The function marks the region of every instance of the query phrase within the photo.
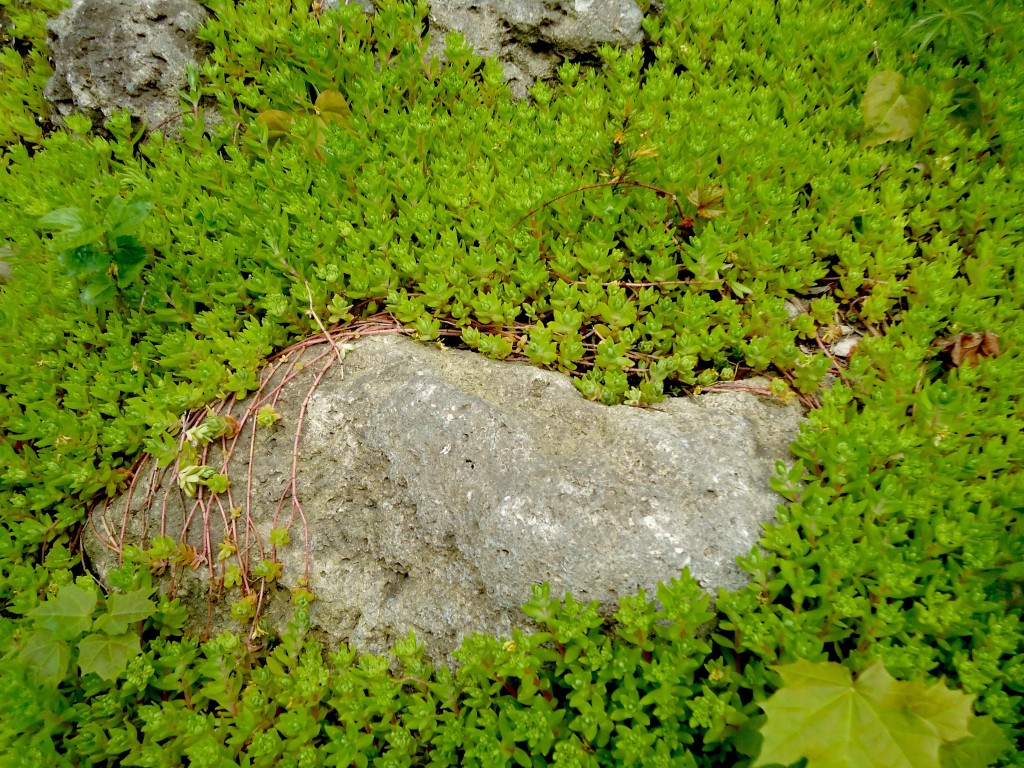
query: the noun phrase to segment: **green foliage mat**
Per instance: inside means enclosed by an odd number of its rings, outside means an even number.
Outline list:
[[[323,14],[281,3],[214,1],[203,36],[213,54],[189,74],[174,140],[117,115],[100,127],[79,116],[52,127],[40,92],[47,75],[42,24],[56,6],[0,0],[0,260],[9,268],[0,295],[0,765],[269,765],[749,765],[764,753],[833,766],[879,741],[875,730],[837,732],[824,758],[809,737],[779,748],[788,727],[784,693],[808,730],[825,727],[837,710],[813,706],[816,675],[849,712],[913,725],[877,765],[982,765],[1019,764],[1024,684],[1021,431],[1024,195],[1022,20],[1011,4],[909,7],[901,3],[673,1],[645,22],[646,51],[602,50],[600,71],[563,64],[556,83],[535,85],[528,104],[511,101],[498,63],[479,60],[456,34],[447,41],[447,64],[422,60],[423,8],[387,3],[370,19],[354,6]],[[295,620],[283,637],[181,638],[181,606],[155,593],[146,555],[114,573],[105,595],[83,574],[77,541],[89,504],[124,489],[143,450],[167,464],[177,458],[183,414],[220,398],[253,392],[266,357],[297,339],[386,310],[424,340],[448,339],[501,359],[521,359],[569,373],[585,398],[643,405],[755,372],[770,372],[777,397],[799,396],[816,406],[774,486],[787,501],[749,558],[750,588],[719,596],[714,611],[688,573],[649,599],[629,596],[610,625],[590,607],[538,593],[526,609],[541,631],[504,640],[475,636],[464,643],[458,673],[428,668],[411,638],[394,649],[398,662],[323,649],[307,637],[309,594],[295,594]],[[846,328],[865,334],[847,366],[825,352]],[[192,490],[214,494],[221,486],[203,476]]]

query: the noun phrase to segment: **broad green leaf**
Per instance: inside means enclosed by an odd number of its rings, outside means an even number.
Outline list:
[[[118,284],[122,287],[128,287],[141,273],[147,261],[148,251],[134,238],[130,236],[122,236],[117,238],[117,250],[113,255],[114,267]]]
[[[320,93],[315,103],[315,111],[325,122],[348,123],[350,116],[350,108],[342,94],[335,90],[326,90]]]
[[[58,233],[54,238],[54,245],[63,250],[68,250],[93,243],[101,237],[103,233],[102,223],[98,217],[87,213],[78,208],[63,208],[52,211],[39,219],[38,224],[45,229],[54,230]]]
[[[35,626],[40,629],[50,630],[57,639],[73,639],[90,629],[92,625],[92,614],[98,601],[95,591],[71,584],[61,587],[56,596],[49,599],[28,613],[31,618],[35,619]]]
[[[83,288],[80,294],[80,299],[82,303],[88,306],[95,306],[108,304],[116,297],[117,293],[115,283],[107,282],[106,284],[92,283]]]
[[[94,672],[104,679],[115,680],[125,668],[129,660],[140,652],[140,638],[137,633],[129,632],[112,636],[100,633],[92,634],[86,637],[78,644],[80,669],[83,674]]]
[[[155,606],[149,598],[153,590],[135,590],[126,594],[111,594],[107,600],[107,612],[96,619],[95,629],[111,635],[117,635],[126,632],[131,624],[141,621],[151,616],[155,610]]]
[[[106,214],[106,224],[112,235],[116,238],[132,233],[145,218],[153,206],[149,203],[140,201],[127,202],[116,196],[111,202]]]
[[[267,110],[260,113],[257,117],[257,121],[267,126],[268,132],[268,138],[272,142],[286,136],[290,133],[293,121],[292,116],[285,112],[278,110]]]
[[[56,686],[64,679],[70,659],[70,647],[64,642],[56,638],[54,634],[48,630],[36,629],[27,639],[19,655],[32,671],[39,682],[52,686]]]
[[[77,208],[60,208],[52,211],[39,219],[39,224],[45,228],[62,230],[70,234],[78,232],[82,230],[84,226],[83,212]]]
[[[775,668],[783,678],[784,686],[762,705],[767,718],[763,731],[764,745],[755,765],[774,763],[788,764],[806,758],[810,768],[939,768],[940,748],[947,735],[966,733],[971,697],[936,685],[926,687],[919,683],[902,683],[891,677],[880,663],[870,667],[854,682],[848,669],[838,664],[799,661],[793,664]]]
[[[930,102],[926,90],[920,86],[906,89],[904,75],[893,71],[881,71],[875,73],[870,79],[860,107],[868,133],[866,146],[876,146],[887,142],[904,140],[913,136],[919,129]]]
[[[1008,752],[1013,746],[1005,734],[989,715],[972,719],[969,726],[970,736],[965,739],[942,745],[942,768],[986,768]]]
[[[99,250],[93,245],[84,245],[67,250],[59,256],[59,261],[72,277],[87,279],[104,275],[110,264],[110,257],[108,253]]]
[[[956,690],[949,689],[941,682],[929,685],[919,681],[899,683],[892,687],[894,691],[891,702],[894,707],[902,705],[915,716],[931,723],[937,729],[939,737],[945,742],[953,742],[970,736],[968,726],[972,718],[972,706],[976,697]],[[881,690],[883,682],[882,675],[891,680],[881,663],[868,668],[861,676],[859,683],[867,685],[866,677],[878,678],[878,686]]]

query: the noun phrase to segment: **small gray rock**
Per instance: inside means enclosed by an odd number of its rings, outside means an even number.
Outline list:
[[[460,31],[478,56],[495,56],[504,66],[506,80],[517,98],[524,98],[535,80],[553,77],[556,68],[564,61],[594,56],[599,46],[610,43],[630,48],[643,42],[642,12],[633,0],[551,0],[545,3],[534,0],[433,0],[430,7],[431,54],[443,55],[447,33],[454,30]]]
[[[185,65],[198,59],[200,46],[195,33],[208,15],[204,8],[192,0],[75,0],[71,7],[48,25],[55,72],[43,93],[61,117],[81,112],[100,124],[118,109],[126,109],[152,131],[180,113],[180,91],[186,87]]]

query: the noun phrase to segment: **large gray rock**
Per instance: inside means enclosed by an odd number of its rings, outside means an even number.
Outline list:
[[[99,124],[117,110],[126,109],[152,131],[180,113],[180,91],[186,88],[185,65],[196,60],[201,50],[195,34],[207,15],[204,8],[192,0],[74,0],[71,7],[48,25],[54,72],[44,94],[61,116],[82,112]]]
[[[430,7],[431,52],[443,54],[447,32],[458,29],[479,56],[496,57],[504,67],[505,77],[515,97],[524,98],[535,80],[551,78],[556,68],[566,59],[573,61],[595,57],[598,48],[606,43],[630,48],[643,42],[642,12],[633,0],[432,0]]]
[[[467,632],[503,634],[528,625],[520,610],[534,583],[551,582],[553,595],[571,592],[578,600],[598,600],[607,613],[617,608],[618,598],[678,576],[686,566],[707,590],[736,589],[747,582],[734,559],[749,552],[781,500],[768,488],[776,460],[786,459],[801,417],[799,406],[782,407],[738,391],[667,400],[654,408],[607,407],[583,400],[565,375],[421,344],[396,335],[358,340],[353,351],[314,386],[321,364],[311,364],[282,389],[276,408],[284,418],[276,428],[258,427],[253,444],[251,489],[246,484],[251,424],[244,425],[229,469],[233,497],[205,513],[178,492],[143,494],[96,515],[85,546],[101,573],[114,561],[95,534],[136,544],[144,532],[180,535],[184,513],[193,515],[187,540],[212,563],[224,534],[225,510],[251,496],[249,517],[265,543],[271,528],[291,524],[291,542],[276,553],[285,568],[277,585],[293,589],[307,573],[314,594],[313,622],[333,640],[347,640],[363,650],[382,652],[412,629],[434,660],[445,660]],[[177,575],[178,587],[198,601],[191,612],[205,621],[208,563]],[[300,407],[309,392],[297,454],[300,513],[287,496]],[[223,611],[235,596],[221,601],[211,629],[224,626]],[[235,540],[243,544],[246,516],[240,517]],[[279,623],[286,612],[270,605],[270,617]],[[169,471],[161,487],[174,486]]]

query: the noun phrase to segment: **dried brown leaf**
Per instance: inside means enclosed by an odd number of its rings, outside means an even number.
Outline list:
[[[966,363],[977,365],[980,357],[997,357],[1001,352],[998,335],[991,332],[982,332],[966,333],[944,339],[937,343],[942,351],[949,351],[951,361],[955,367],[960,367]]]

